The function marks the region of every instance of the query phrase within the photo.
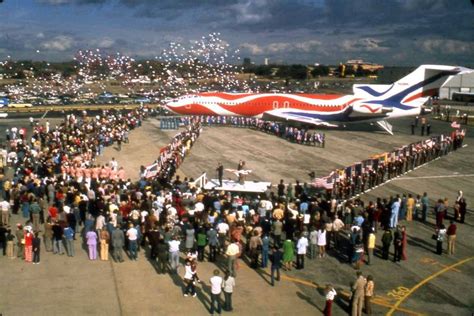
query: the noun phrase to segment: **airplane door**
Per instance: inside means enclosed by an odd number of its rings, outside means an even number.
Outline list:
[[[289,108],[289,101],[284,101],[283,106],[285,108]]]
[[[278,109],[279,107],[279,102],[277,101],[273,101],[273,109]]]

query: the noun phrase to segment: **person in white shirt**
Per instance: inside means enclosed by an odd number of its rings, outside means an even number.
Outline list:
[[[8,201],[4,200],[0,202],[0,208],[2,216],[1,217],[1,222],[5,227],[9,225],[10,204]]]
[[[322,258],[326,256],[325,252],[326,242],[326,231],[323,225],[317,232],[317,242],[319,249],[319,257]]]
[[[100,231],[104,228],[105,222],[105,218],[101,212],[98,217],[97,215],[96,222],[96,227],[97,234],[100,234]]]
[[[138,260],[137,255],[138,244],[137,241],[138,237],[138,233],[137,229],[132,225],[134,224],[130,224],[128,229],[126,233],[129,243],[129,253],[131,260]]]
[[[231,276],[229,272],[227,272],[224,279],[223,284],[223,289],[225,300],[223,309],[226,311],[231,311],[233,310],[232,303],[232,296],[233,290],[235,286],[235,278]]]
[[[324,311],[324,315],[331,315],[332,308],[332,304],[337,293],[335,289],[330,285],[327,285],[325,290],[326,294],[326,303]]]
[[[112,159],[109,163],[110,168],[115,171],[118,171],[118,163],[113,156]]]
[[[216,309],[218,314],[221,314],[221,307],[220,296],[222,289],[223,283],[223,279],[219,276],[220,272],[219,270],[215,269],[213,273],[215,275],[214,276],[210,278],[211,292],[211,303],[210,312],[213,316],[214,313],[215,307],[216,305],[218,307]]]
[[[177,236],[174,236],[173,239],[168,242],[169,246],[170,262],[171,267],[174,272],[177,273],[178,268],[179,264],[179,250],[180,244],[181,242],[179,241]]]
[[[228,270],[231,274],[231,275],[235,277],[236,275],[236,268],[235,270],[236,261],[238,260],[238,256],[240,252],[240,250],[239,246],[237,242],[233,243],[230,243],[227,248],[226,253],[226,254],[228,258]]]
[[[303,269],[304,267],[304,258],[306,255],[308,244],[308,239],[302,234],[297,243],[297,247],[296,245],[297,251],[297,259],[296,268],[299,269]]]
[[[218,233],[218,239],[219,243],[220,253],[224,253],[226,248],[225,249],[226,238],[230,229],[228,224],[227,223],[223,221],[218,224],[216,228]]]
[[[184,279],[186,286],[184,293],[184,296],[186,297],[191,294],[194,298],[196,295],[195,288],[195,284],[194,280],[196,276],[196,271],[197,273],[196,266],[194,260],[187,260],[185,267],[185,272]]]

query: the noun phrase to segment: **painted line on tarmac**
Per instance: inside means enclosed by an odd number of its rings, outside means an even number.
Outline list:
[[[443,264],[436,260],[432,258],[426,257],[423,258],[418,261],[422,264],[429,265],[438,265],[443,268],[449,267],[448,266]],[[459,269],[453,268],[452,271],[457,272],[461,272]]]
[[[445,175],[431,176],[413,177],[404,177],[392,179],[395,181],[408,180],[427,179],[449,178],[468,177],[474,177],[474,174],[466,174],[462,175]]]
[[[386,316],[391,316],[398,308],[400,304],[404,301],[418,289],[435,278],[444,273],[474,259],[474,256],[473,256],[462,260],[443,269],[435,273],[424,279],[409,290],[402,298],[397,301],[387,313]]]
[[[373,303],[377,305],[383,306],[389,308],[394,308],[398,311],[403,312],[407,314],[414,315],[424,315],[407,309],[396,307],[388,302],[384,298],[374,297],[372,300]],[[325,288],[325,286],[318,285],[317,283],[304,280],[298,278],[290,277],[285,275],[281,275],[281,279],[296,283],[298,283],[309,286],[315,288]],[[338,293],[344,295],[349,301],[350,295],[351,294],[347,291],[338,291]]]

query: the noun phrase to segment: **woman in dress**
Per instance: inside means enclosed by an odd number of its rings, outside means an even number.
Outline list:
[[[26,228],[24,233],[25,247],[25,261],[28,262],[32,262],[33,260],[33,240],[34,236],[32,232],[31,233],[31,228]]]
[[[365,311],[367,315],[372,315],[372,305],[371,300],[374,295],[374,283],[372,275],[368,275],[367,280],[367,282],[365,286],[365,301],[364,299],[365,305]]]
[[[317,232],[317,242],[319,249],[319,258],[322,258],[326,256],[325,252],[326,244],[326,231],[323,225]]]
[[[189,224],[185,231],[186,232],[185,245],[186,248],[188,252],[192,249],[194,248],[195,236],[195,229],[190,225]]]
[[[407,245],[407,239],[406,226],[402,226],[401,228],[402,240],[402,260],[407,260],[407,251],[406,253]]]
[[[284,266],[286,270],[291,271],[292,263],[294,259],[294,246],[293,242],[289,239],[286,239],[283,244],[283,260]]]

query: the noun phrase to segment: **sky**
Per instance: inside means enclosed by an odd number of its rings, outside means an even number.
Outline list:
[[[220,32],[220,38],[228,43],[232,49],[238,49],[240,58],[248,57],[257,64],[262,64],[265,58],[274,63],[335,64],[351,59],[362,59],[366,61],[388,65],[414,66],[427,63],[474,66],[474,6],[471,0],[4,0],[0,5],[0,61],[10,56],[16,60],[25,59],[57,61],[71,60],[77,51],[83,49],[98,49],[111,53],[119,52],[140,59],[149,59],[159,55],[171,42],[189,44],[213,32]]]

